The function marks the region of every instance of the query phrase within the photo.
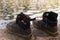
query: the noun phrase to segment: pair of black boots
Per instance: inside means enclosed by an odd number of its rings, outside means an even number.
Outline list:
[[[21,13],[17,15],[16,22],[15,23],[10,23],[7,25],[7,29],[9,31],[20,36],[19,36],[26,37],[26,38],[30,38],[33,35],[31,34],[30,21],[33,21],[33,25],[34,25],[34,27],[38,28],[38,29],[44,30],[46,32],[49,34],[53,36],[56,36],[57,35],[57,16],[59,15],[58,14],[51,11],[51,12],[44,12],[44,14],[43,14],[43,19],[42,20],[37,20],[35,18],[31,19],[30,17],[22,13]],[[33,20],[34,20],[34,21]]]

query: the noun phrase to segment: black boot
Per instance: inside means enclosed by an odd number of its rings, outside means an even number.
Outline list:
[[[14,34],[21,37],[29,39],[27,38],[31,38],[32,34],[31,36],[31,29],[29,28],[26,29],[22,28],[17,24],[13,22],[8,24],[7,23],[7,28],[6,29],[8,33]]]
[[[16,34],[20,36],[28,39],[29,37],[31,39],[32,34],[31,34],[30,21],[30,20],[34,20],[35,18],[34,19],[30,19],[30,17],[22,13],[20,15],[19,13],[16,19],[16,20],[15,24],[14,22],[7,24],[7,31],[11,33]]]
[[[43,15],[43,20],[37,20],[33,21],[34,28],[35,27],[38,29],[40,29],[44,31],[53,36],[56,36],[58,32],[57,31],[57,14],[53,12],[45,12]],[[47,15],[46,16],[46,14],[47,14]]]

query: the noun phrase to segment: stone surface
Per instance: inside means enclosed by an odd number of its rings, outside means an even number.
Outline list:
[[[59,25],[60,22],[58,22],[58,36],[54,37],[50,36],[46,33],[33,27],[33,25],[31,25],[32,35],[33,33],[32,37],[32,40],[60,40],[60,23]],[[26,39],[13,34],[7,33],[6,29],[0,29],[0,40],[26,40]]]

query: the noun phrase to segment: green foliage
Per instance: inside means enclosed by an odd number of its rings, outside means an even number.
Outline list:
[[[24,5],[25,8],[24,9],[25,11],[29,10],[29,7]]]
[[[14,17],[14,15],[12,15],[11,14],[10,19],[13,19]]]

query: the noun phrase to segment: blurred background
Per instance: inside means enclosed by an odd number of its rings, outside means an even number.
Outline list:
[[[0,19],[13,19],[16,18],[16,15],[19,14],[20,12],[24,12],[26,14],[30,16],[30,15],[35,17],[36,16],[37,17],[37,15],[46,11],[55,11],[56,12],[57,11],[58,13],[60,12],[58,12],[60,8],[60,0],[0,0]],[[34,16],[34,15],[36,15]],[[41,15],[40,15],[41,16]]]
[[[3,25],[7,23],[5,22],[9,22],[8,23],[12,21],[15,21],[17,14],[20,14],[18,13],[23,12],[28,15],[32,18],[34,17],[42,19],[40,18],[42,18],[42,14],[46,11],[53,11],[59,14],[60,12],[60,0],[0,0],[0,24],[4,24]],[[2,27],[1,25],[0,27]],[[59,16],[58,17],[59,19]],[[7,21],[7,20],[8,20],[9,21]]]

